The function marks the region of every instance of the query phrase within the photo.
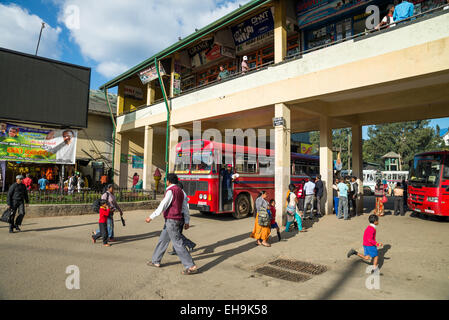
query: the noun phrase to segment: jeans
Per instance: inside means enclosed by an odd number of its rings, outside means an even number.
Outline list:
[[[306,195],[305,199],[304,210],[304,216],[307,212],[308,206],[310,203],[311,207],[311,211],[310,216],[313,216],[314,205],[313,198],[314,200],[314,195]]]
[[[107,219],[107,231],[109,239],[114,238],[114,222],[113,217],[111,214]],[[96,236],[100,237],[101,233],[101,230],[99,229],[97,229],[94,236]]]
[[[348,218],[348,198],[343,196],[340,196],[339,198],[338,213],[337,217],[340,219],[341,218],[343,213],[344,213],[344,219],[347,220]]]
[[[400,213],[401,215],[405,215],[404,214],[403,197],[399,197],[395,196],[394,199],[394,214],[396,215]]]
[[[339,199],[338,197],[334,197],[334,204],[335,214],[338,215]]]
[[[180,220],[166,219],[164,226],[152,257],[152,263],[156,264],[160,264],[161,261],[164,254],[167,249],[170,242],[171,241],[179,259],[181,260],[181,262],[186,269],[194,266],[193,260],[191,256],[184,245],[182,237],[180,233],[180,226],[184,222]]]
[[[296,212],[294,218],[296,219],[298,226],[298,230],[301,231],[302,229],[302,225],[301,218]],[[286,229],[285,229],[287,233],[289,231],[290,225],[295,221],[290,221],[286,223]]]
[[[100,233],[94,235],[93,238],[95,240],[97,240],[101,236],[103,240],[103,244],[107,244],[108,242],[107,224],[108,223],[99,223],[99,227]]]

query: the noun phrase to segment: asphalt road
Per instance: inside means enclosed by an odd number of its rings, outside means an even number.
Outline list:
[[[368,224],[368,213],[347,221],[337,220],[334,215],[326,216],[313,222],[308,220],[309,233],[283,233],[284,239],[278,243],[276,233],[272,233],[272,247],[268,248],[255,245],[255,241],[248,237],[255,223],[252,217],[236,220],[229,216],[208,216],[192,211],[192,227],[184,233],[198,244],[192,255],[200,270],[199,274],[188,276],[181,275],[182,266],[176,256],[165,255],[161,269],[148,267],[145,262],[151,257],[163,224],[163,218],[159,217],[148,225],[144,221],[150,211],[141,211],[124,212],[127,224],[124,228],[116,217],[116,234],[118,241],[109,248],[103,247],[100,240],[94,245],[90,239],[90,233],[97,225],[98,217],[93,215],[41,218],[25,218],[22,232],[9,235],[7,225],[0,224],[0,299],[228,299],[232,300],[249,299],[449,299],[449,222],[410,216],[410,212],[403,216],[393,216],[388,214],[389,203],[386,216],[381,218],[377,234],[377,240],[384,243],[384,249],[380,250],[381,274],[379,278],[379,288],[367,289],[366,282],[370,275],[365,273],[367,264],[356,257],[347,258],[346,254],[351,247],[361,250],[363,230]],[[275,278],[258,273],[256,269],[280,258],[292,259],[325,266],[327,271],[319,275],[301,274],[310,278],[302,283]],[[66,289],[66,278],[72,275],[66,273],[66,268],[72,264],[79,268],[80,289]],[[373,202],[372,198],[366,198],[367,208]]]

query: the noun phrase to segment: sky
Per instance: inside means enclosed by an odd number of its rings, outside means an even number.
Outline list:
[[[31,54],[35,53],[41,27],[41,21],[45,23],[37,55],[79,65],[91,67],[91,89],[97,89],[103,84],[176,42],[179,36],[183,38],[232,11],[250,0],[88,0],[18,0],[14,1],[0,0],[0,47],[6,48]],[[449,127],[449,118],[431,120],[431,126]],[[366,139],[368,127],[364,126],[362,138]],[[113,89],[109,92],[116,93]]]
[[[38,55],[91,68],[91,89],[96,89],[103,84],[174,43],[178,41],[179,36],[183,38],[223,16],[250,0],[96,0],[22,0],[10,1],[0,0],[0,47],[6,48],[31,54],[35,53],[42,21],[46,24],[42,32]]]

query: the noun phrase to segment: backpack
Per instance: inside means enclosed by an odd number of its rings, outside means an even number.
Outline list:
[[[76,187],[77,183],[77,178],[78,177],[74,176],[71,181],[71,186]]]
[[[261,207],[259,210],[258,215],[258,222],[259,226],[266,227],[270,226],[270,222],[271,222],[270,216],[266,208],[265,207]]]
[[[92,209],[95,213],[99,213],[101,204],[100,206],[101,197],[95,200],[94,201],[92,205]],[[109,193],[107,193],[107,197],[106,200],[108,203],[109,197]]]

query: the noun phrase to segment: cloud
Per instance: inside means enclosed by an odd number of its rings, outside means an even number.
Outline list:
[[[178,36],[185,37],[194,32],[195,28],[199,29],[227,14],[249,0],[235,0],[226,2],[215,0],[126,0],[98,0],[94,1],[82,0],[54,0],[54,3],[60,7],[58,21],[64,25],[68,18],[72,22],[76,20],[66,12],[79,12],[79,25],[69,23],[70,35],[71,39],[79,46],[83,56],[97,63],[96,71],[108,79],[114,77],[178,41]]]
[[[9,49],[31,54],[35,54],[41,26],[41,22],[46,22],[37,15],[31,14],[26,10],[15,4],[4,5],[0,3],[0,46]],[[38,55],[50,58],[57,59],[61,58],[62,48],[58,41],[59,34],[61,33],[61,27],[54,28],[46,23],[44,30],[43,29],[39,48]]]

